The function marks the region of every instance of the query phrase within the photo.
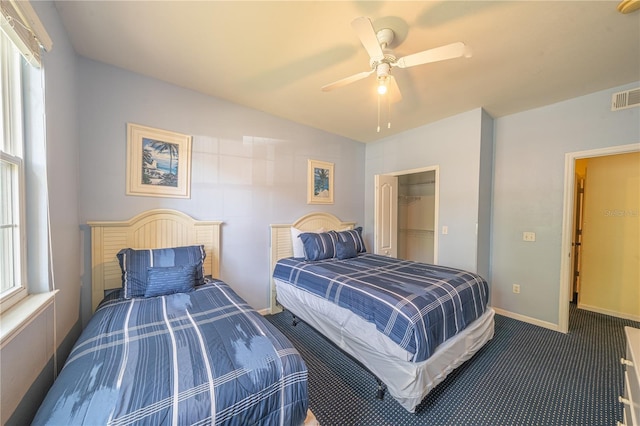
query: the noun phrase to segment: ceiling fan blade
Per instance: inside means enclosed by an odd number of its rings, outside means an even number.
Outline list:
[[[326,85],[321,88],[322,91],[329,91],[349,84],[367,77],[372,74],[376,70],[370,70],[372,71],[367,71],[356,74],[353,75],[334,82]]]
[[[389,101],[390,103],[394,103],[398,102],[402,100],[402,96],[398,85],[396,80],[393,76],[389,75],[390,81],[388,85],[388,90],[387,94],[389,97]]]
[[[362,44],[373,61],[380,61],[385,57],[377,38],[376,33],[369,18],[365,17],[359,17],[352,21],[351,25],[357,34]]]
[[[402,68],[407,68],[413,66],[434,62],[456,58],[464,56],[469,58],[471,55],[471,51],[463,42],[457,42],[451,44],[409,55],[398,59],[393,65]]]

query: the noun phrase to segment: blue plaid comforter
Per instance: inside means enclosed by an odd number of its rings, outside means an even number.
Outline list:
[[[126,425],[133,424],[156,425],[230,424],[245,425],[299,425],[303,423],[307,410],[307,369],[302,359],[286,337],[254,310],[225,283],[214,279],[190,292],[143,299],[116,299],[103,302],[76,343],[61,372],[39,410],[33,424],[70,425]]]
[[[375,324],[377,329],[413,355],[413,362],[423,361],[430,357],[439,345],[462,330],[486,311],[488,302],[488,284],[483,278],[474,273],[447,267],[403,260],[371,254],[361,254],[354,258],[339,260],[335,258],[313,262],[292,258],[281,259],[276,265],[273,276],[298,288],[324,298],[355,313],[367,321]]]

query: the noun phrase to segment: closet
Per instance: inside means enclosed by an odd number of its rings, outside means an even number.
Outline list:
[[[420,172],[398,176],[398,208],[397,212],[398,234],[397,238],[398,258],[434,264],[435,198],[435,189],[436,177],[435,170]]]

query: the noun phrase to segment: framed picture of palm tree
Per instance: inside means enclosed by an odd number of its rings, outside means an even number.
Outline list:
[[[308,191],[307,204],[334,204],[334,164],[326,162],[314,160],[308,160]]]
[[[191,136],[160,129],[153,128],[127,122],[127,184],[126,195],[180,198],[190,198],[191,160]]]

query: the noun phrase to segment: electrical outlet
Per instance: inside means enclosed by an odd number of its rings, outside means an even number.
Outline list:
[[[534,232],[523,232],[523,241],[531,242],[535,242],[536,240],[536,236]]]
[[[518,294],[520,293],[520,285],[518,284],[513,284],[513,293]]]

